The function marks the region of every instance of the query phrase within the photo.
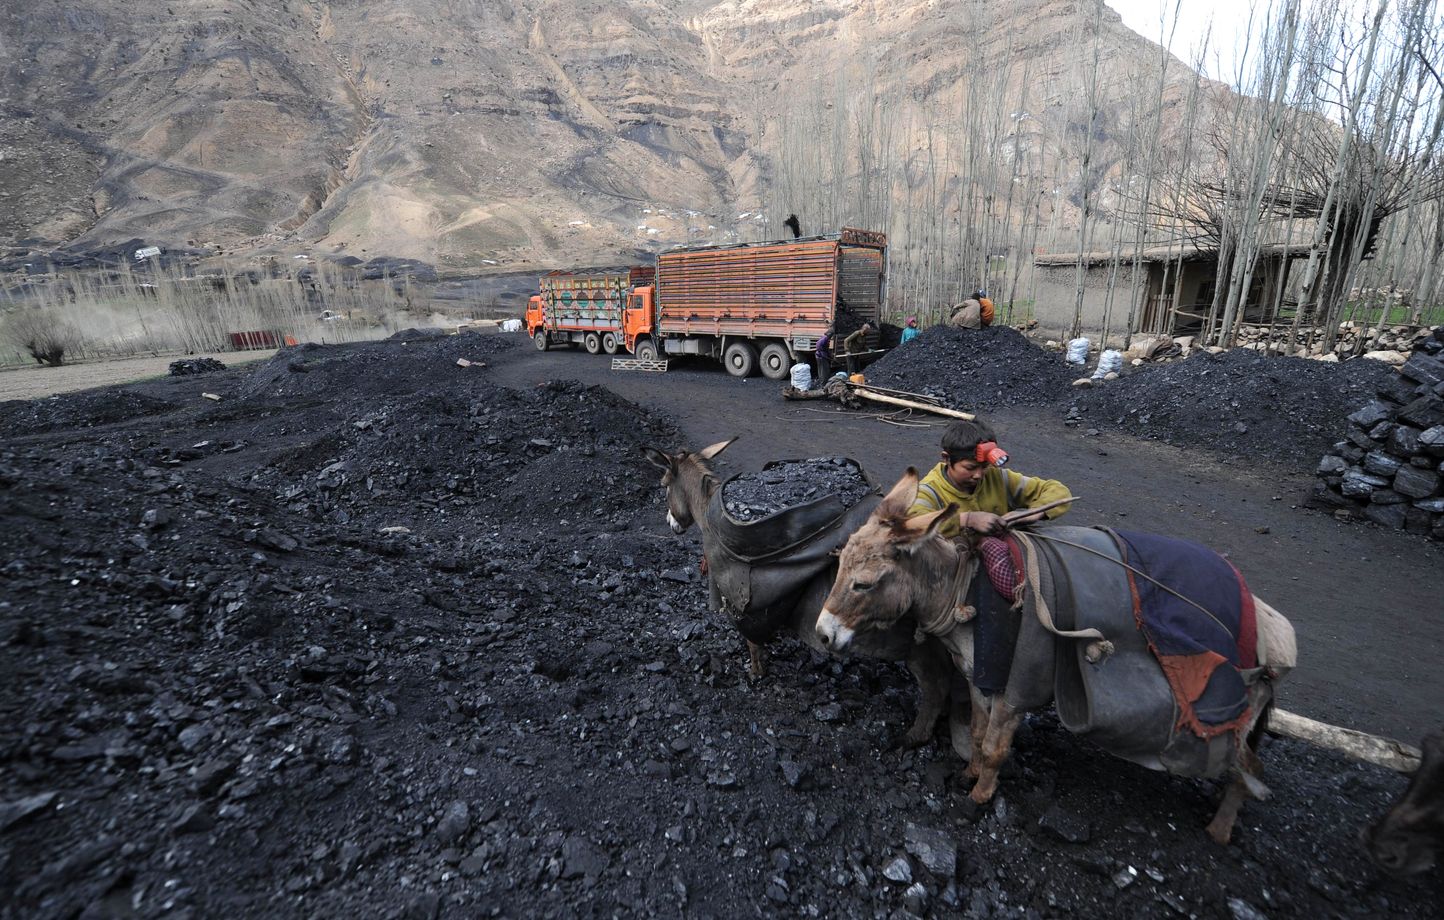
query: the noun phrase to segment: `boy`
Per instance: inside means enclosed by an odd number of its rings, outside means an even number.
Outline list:
[[[942,461],[922,479],[916,499],[908,514],[914,515],[935,511],[955,502],[962,508],[959,517],[940,526],[938,531],[946,536],[956,536],[963,527],[984,534],[997,532],[1000,528],[999,516],[1013,510],[1040,506],[1071,495],[1070,490],[1060,482],[1028,476],[1001,467],[994,461],[1007,456],[998,449],[995,435],[988,425],[980,421],[960,421],[948,426],[942,440]],[[1069,506],[1063,505],[1043,513],[1050,519],[1063,514]]]
[[[1072,494],[1061,482],[1031,477],[1000,467],[1007,459],[996,443],[996,437],[987,423],[962,421],[948,426],[942,439],[942,460],[921,482],[909,516],[940,510],[953,502],[962,508],[958,516],[942,523],[937,532],[952,537],[965,529],[983,535],[1002,533],[1001,515],[1016,509],[1039,507]],[[1002,595],[994,584],[1016,583],[1017,577],[1006,542],[984,536],[976,549],[988,577],[974,578],[965,602],[977,612],[974,639],[974,685],[983,693],[991,696],[1006,689],[1020,621],[1011,608],[1014,598]],[[1066,504],[1043,513],[1053,519],[1069,509]]]

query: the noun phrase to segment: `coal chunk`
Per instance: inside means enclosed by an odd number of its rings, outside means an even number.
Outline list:
[[[733,478],[724,485],[722,498],[725,509],[734,519],[745,522],[758,520],[789,508],[815,501],[830,495],[836,495],[844,506],[850,507],[872,490],[856,462],[843,458],[810,458],[773,464],[758,473],[743,474]]]
[[[1400,468],[1394,480],[1393,490],[1412,499],[1423,499],[1431,496],[1439,489],[1440,479],[1437,473],[1412,466],[1405,466]]]

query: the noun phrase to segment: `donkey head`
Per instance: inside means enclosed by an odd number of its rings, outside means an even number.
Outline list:
[[[648,445],[642,448],[644,454],[653,464],[664,471],[661,483],[667,490],[668,509],[667,520],[674,534],[682,534],[703,515],[718,482],[708,463],[735,441],[734,437],[694,452],[685,449],[672,454]]]
[[[1434,865],[1440,854],[1444,837],[1444,732],[1438,732],[1424,739],[1422,762],[1413,775],[1406,791],[1377,824],[1362,833],[1370,856],[1376,865],[1393,875],[1404,876],[1426,872]]]
[[[958,510],[954,504],[939,511],[909,518],[907,513],[917,495],[919,478],[916,469],[910,468],[842,549],[836,579],[815,626],[822,644],[836,651],[844,649],[858,631],[888,628],[942,587],[950,586],[956,556],[949,543],[935,534],[939,525]]]

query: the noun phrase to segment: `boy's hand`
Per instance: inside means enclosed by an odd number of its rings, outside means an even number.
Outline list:
[[[979,533],[992,535],[1001,534],[1005,528],[1005,523],[999,515],[990,512],[976,511],[965,514],[962,524],[966,528]]]

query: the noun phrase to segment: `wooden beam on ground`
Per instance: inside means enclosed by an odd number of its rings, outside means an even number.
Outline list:
[[[975,420],[975,415],[926,403],[904,399],[870,391],[864,386],[853,385],[852,389],[857,396],[870,401],[937,414],[969,421]]]
[[[1342,753],[1353,758],[1388,768],[1403,773],[1411,773],[1419,767],[1422,757],[1420,749],[1398,741],[1327,724],[1275,707],[1269,715],[1269,732],[1296,739]]]

